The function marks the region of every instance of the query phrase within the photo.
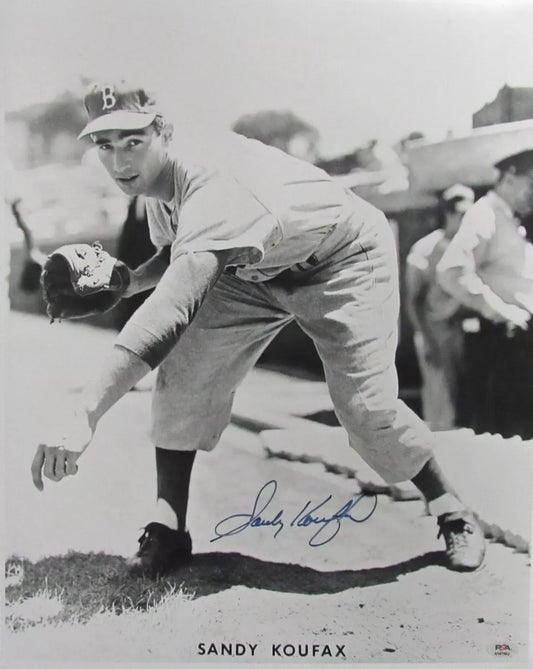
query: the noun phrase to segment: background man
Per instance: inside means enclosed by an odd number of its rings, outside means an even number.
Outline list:
[[[530,326],[530,319],[533,312],[533,246],[527,239],[519,217],[524,217],[533,209],[533,149],[506,158],[498,163],[499,177],[494,187],[473,205],[465,215],[459,229],[442,258],[437,268],[440,284],[465,306],[480,315],[480,331],[466,336],[466,356],[470,369],[469,376],[475,381],[475,394],[473,398],[474,426],[475,431],[501,433],[505,438],[517,434],[528,439],[533,437],[533,330]]]
[[[336,412],[357,451],[388,483],[411,479],[423,493],[445,539],[449,567],[470,570],[480,566],[485,552],[483,535],[472,513],[467,510],[442,474],[432,454],[432,435],[423,422],[398,399],[398,383],[394,365],[398,308],[397,264],[392,233],[383,214],[339,185],[319,168],[258,142],[234,135],[218,147],[208,143],[205,153],[187,154],[180,137],[176,141],[179,155],[170,154],[172,129],[146,90],[121,84],[95,84],[84,99],[90,120],[79,137],[90,136],[108,173],[128,196],[146,194],[151,239],[159,252],[129,275],[127,295],[156,288],[123,328],[98,377],[86,388],[80,409],[63,424],[58,437],[38,446],[32,467],[34,484],[42,490],[42,473],[55,482],[76,471],[79,454],[88,446],[100,417],[152,368],[159,367],[153,402],[152,440],[156,446],[157,500],[153,521],[144,529],[134,567],[158,574],[190,557],[192,546],[186,523],[190,477],[196,450],[213,450],[229,420],[234,392],[248,370],[280,329],[294,318],[313,339],[322,358]]]
[[[463,387],[464,353],[460,303],[440,286],[437,280],[436,267],[458,229],[464,213],[474,203],[474,192],[463,184],[455,184],[442,193],[439,205],[440,227],[416,242],[411,249],[406,260],[406,296],[408,313],[414,329],[415,347],[422,379],[422,406],[423,418],[432,430],[448,430],[464,424],[465,400],[461,392]]]

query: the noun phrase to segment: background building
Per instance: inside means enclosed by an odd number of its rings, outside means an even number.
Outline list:
[[[498,92],[494,100],[486,104],[479,110],[475,112],[472,117],[472,124],[474,128],[529,119],[533,119],[533,87],[511,87],[504,85]]]

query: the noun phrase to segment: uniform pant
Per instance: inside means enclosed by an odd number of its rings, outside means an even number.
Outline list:
[[[426,426],[398,397],[398,381],[394,362],[396,349],[399,300],[396,254],[392,234],[384,216],[376,210],[365,222],[351,220],[338,224],[313,255],[313,262],[284,272],[269,281],[257,283],[224,273],[208,295],[194,320],[177,345],[160,366],[153,398],[152,439],[157,447],[174,450],[212,450],[229,422],[234,394],[241,381],[276,334],[293,318],[313,340],[324,366],[326,380],[338,418],[348,433],[351,446],[389,483],[407,480],[417,474],[432,454],[433,436]]]

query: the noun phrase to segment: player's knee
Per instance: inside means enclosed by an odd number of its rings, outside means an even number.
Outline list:
[[[353,427],[354,432],[367,440],[373,440],[393,429],[397,418],[397,412],[396,407],[359,407],[354,411],[351,423]]]

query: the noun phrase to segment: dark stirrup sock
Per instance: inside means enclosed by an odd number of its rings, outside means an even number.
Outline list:
[[[430,515],[440,515],[444,513],[459,511],[464,510],[465,506],[456,492],[444,475],[435,458],[431,457],[426,463],[419,473],[411,479],[411,480],[425,497]]]
[[[196,451],[173,451],[156,447],[157,497],[166,501],[176,514],[178,525],[178,530],[186,530],[186,517],[189,495],[190,479]]]

